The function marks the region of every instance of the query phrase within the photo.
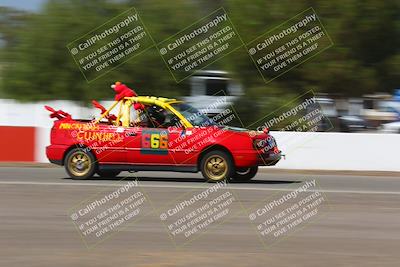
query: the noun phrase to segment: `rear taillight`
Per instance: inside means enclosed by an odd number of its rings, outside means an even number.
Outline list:
[[[50,142],[51,144],[55,144],[56,130],[55,126],[54,125],[51,129],[50,136]]]

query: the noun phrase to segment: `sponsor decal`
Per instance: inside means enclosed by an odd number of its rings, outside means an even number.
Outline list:
[[[72,130],[80,130],[84,131],[91,130],[99,130],[99,126],[95,124],[91,123],[62,123],[59,125],[59,129]]]
[[[77,140],[82,141],[90,141],[109,142],[119,142],[123,140],[123,136],[117,133],[107,132],[93,132],[81,131],[77,133],[76,138]]]
[[[153,154],[164,155],[168,154],[168,135],[167,131],[163,130],[143,130],[142,132],[141,145],[141,150],[140,150],[142,154]]]

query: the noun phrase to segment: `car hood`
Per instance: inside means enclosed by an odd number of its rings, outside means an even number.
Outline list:
[[[268,135],[265,133],[261,131],[257,131],[251,130],[245,128],[228,126],[223,126],[222,129],[232,131],[230,132],[240,133],[246,135],[247,135],[253,138],[267,138]]]
[[[250,132],[250,130],[244,128],[229,126],[224,126],[221,128],[228,130],[236,132]]]

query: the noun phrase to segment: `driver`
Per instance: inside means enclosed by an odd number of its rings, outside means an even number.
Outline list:
[[[166,119],[165,110],[157,106],[154,105],[147,108],[147,113],[149,117],[150,121],[150,123],[155,127],[153,128],[158,128],[162,126],[164,123]]]

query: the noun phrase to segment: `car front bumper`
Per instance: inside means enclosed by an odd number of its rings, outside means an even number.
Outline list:
[[[283,155],[281,151],[277,152],[279,153],[268,152],[261,154],[259,154],[259,158],[258,163],[259,166],[273,166],[277,164],[281,159]]]

